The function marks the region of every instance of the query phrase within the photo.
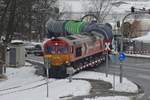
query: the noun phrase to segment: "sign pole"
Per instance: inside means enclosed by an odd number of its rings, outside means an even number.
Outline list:
[[[108,50],[106,50],[106,77],[108,77]]]
[[[44,57],[44,62],[46,70],[46,79],[47,91],[47,99],[49,96],[49,85],[48,87],[49,79],[49,69],[50,65],[49,61],[47,57]]]
[[[123,79],[123,72],[122,61],[120,61],[120,83],[122,83]]]
[[[124,61],[126,57],[124,53],[122,52],[120,53],[119,54],[120,66],[120,83],[124,82],[123,81],[123,67],[122,64],[123,66],[123,61]]]
[[[108,60],[109,54],[110,46],[109,48],[110,44],[110,41],[105,41],[105,45],[106,55],[106,70],[105,68],[106,77],[108,77],[108,67],[109,63],[108,65],[109,61],[108,63],[109,58]]]
[[[49,97],[49,85],[48,87],[49,79],[49,69],[50,63],[47,57],[47,73],[46,71],[47,75],[47,97]]]

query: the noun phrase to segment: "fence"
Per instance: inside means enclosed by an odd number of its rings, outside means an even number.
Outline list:
[[[133,41],[131,42],[132,41],[125,43],[124,47],[124,51],[128,54],[139,54],[146,55],[150,55],[150,43],[145,43],[142,41]]]

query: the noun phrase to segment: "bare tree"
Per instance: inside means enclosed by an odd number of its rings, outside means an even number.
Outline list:
[[[91,5],[85,8],[87,9],[88,7],[89,11],[88,9],[88,14],[93,14],[97,17],[99,22],[103,22],[104,21],[106,17],[109,13],[112,7],[112,5],[111,5],[113,1],[111,0],[91,0],[90,2],[89,0],[89,5]]]
[[[54,10],[54,6],[53,6],[57,0],[0,0],[0,74],[2,74],[2,67],[5,62],[5,59],[6,49],[8,45],[13,38],[17,38],[15,37],[15,33],[19,33],[21,35],[19,36],[25,37],[26,35],[26,39],[33,39],[31,34],[33,30],[34,31],[37,31],[41,37],[41,33],[43,33],[45,29],[45,24],[49,17],[51,16],[55,16],[55,10],[57,13],[58,9],[56,7]],[[5,37],[6,38],[2,40],[1,37]],[[36,11],[35,8],[38,8]],[[34,23],[35,22],[37,23]],[[37,37],[37,34],[36,35]]]
[[[42,39],[44,34],[46,31],[45,25],[47,21],[49,18],[50,17],[56,17],[56,14],[58,10],[55,6],[55,2],[56,4],[57,0],[37,0],[32,7],[33,12],[32,19],[32,31],[34,31],[33,35],[32,33],[32,38],[37,40],[41,39],[40,40]],[[38,39],[37,37],[38,35]]]
[[[73,14],[71,5],[67,5],[66,3],[63,3],[64,6],[60,9],[58,16],[57,14],[57,19],[61,19],[65,20],[69,19],[67,20],[71,19],[73,15],[71,14]]]
[[[5,23],[4,25],[6,18],[7,14],[9,6],[10,6],[10,0],[5,0],[7,1],[1,0],[0,4],[1,2],[0,9],[0,38],[3,34],[3,32],[5,28]]]

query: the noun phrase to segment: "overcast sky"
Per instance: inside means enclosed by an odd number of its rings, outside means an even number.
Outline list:
[[[91,0],[59,0],[60,9],[64,8],[61,6],[64,6],[68,9],[66,10],[71,10],[72,8],[72,12],[84,12],[84,11],[89,9],[85,9],[89,6],[89,1]],[[142,2],[145,1],[149,1],[147,0],[124,0],[129,4],[123,4],[117,8],[113,8],[117,10],[118,8],[122,13],[122,9],[127,10],[129,9],[130,11],[130,7],[133,6],[138,7],[136,8],[141,8],[146,7],[144,8],[150,8],[149,6],[150,4],[150,2]],[[134,2],[136,1],[143,1],[141,2]],[[120,0],[113,0],[116,1],[122,1]]]

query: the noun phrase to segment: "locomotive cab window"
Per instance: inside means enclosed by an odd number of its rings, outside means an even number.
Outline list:
[[[81,47],[77,47],[79,48],[76,48],[76,57],[78,57],[82,55],[82,51]]]
[[[63,54],[68,53],[68,48],[65,46],[50,46],[47,48],[47,52],[53,54]]]
[[[48,46],[47,48],[47,52],[52,54],[56,54],[56,51],[55,46]]]
[[[57,46],[57,51],[59,54],[63,54],[68,53],[68,48],[64,46]]]

